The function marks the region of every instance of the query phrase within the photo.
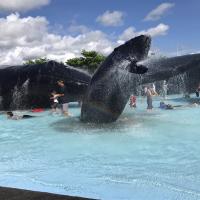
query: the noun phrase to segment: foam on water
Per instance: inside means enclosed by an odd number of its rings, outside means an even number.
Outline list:
[[[190,107],[178,108],[175,110],[160,110],[156,107],[152,112],[146,113],[146,99],[140,97],[137,102],[138,109],[132,110],[127,106],[123,114],[117,122],[109,124],[104,124],[98,125],[90,123],[83,123],[79,122],[80,108],[74,107],[70,109],[74,117],[66,118],[59,115],[50,115],[48,111],[42,113],[38,113],[39,117],[31,119],[14,121],[6,119],[5,115],[0,115],[0,185],[5,186],[15,187],[73,195],[113,200],[120,199],[175,199],[188,200],[200,199],[200,136],[199,125],[200,107]],[[170,97],[171,99],[166,102],[173,104],[187,104],[176,97]],[[158,107],[160,101],[158,97],[153,106]]]

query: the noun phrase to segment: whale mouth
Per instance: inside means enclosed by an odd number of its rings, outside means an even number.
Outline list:
[[[145,74],[148,70],[148,68],[146,66],[142,65],[137,65],[136,72],[138,74]]]
[[[129,64],[128,69],[128,70],[130,73],[141,74],[145,74],[148,70],[149,69],[145,66],[140,64],[137,64],[137,61],[133,61]]]
[[[118,52],[120,49],[124,54],[125,59],[129,61],[129,63],[125,70],[127,70],[131,73],[140,74],[144,74],[148,71],[148,67],[146,65],[139,63],[142,61],[147,58],[151,43],[151,37],[146,35],[142,35],[137,37],[136,37],[128,41],[123,45],[117,48]]]

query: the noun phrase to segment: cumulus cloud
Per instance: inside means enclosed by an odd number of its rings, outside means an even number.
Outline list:
[[[107,11],[101,15],[97,17],[96,21],[105,26],[119,26],[123,24],[124,13],[120,11]]]
[[[153,21],[158,20],[169,10],[173,7],[174,7],[175,4],[173,3],[163,3],[161,4],[154,9],[148,14],[147,15],[144,19],[144,21]]]
[[[79,33],[77,34],[81,33],[84,34],[82,33],[86,33],[90,31],[88,27],[84,25],[80,25],[75,23],[73,23],[69,26],[68,30],[69,32],[74,33]]]
[[[45,17],[20,17],[19,13],[14,13],[4,18],[0,18],[0,65],[14,65],[21,64],[27,60],[34,59],[42,57],[46,57],[47,59],[51,59],[64,62],[68,59],[73,57],[80,56],[82,49],[88,50],[92,50],[97,51],[105,55],[107,55],[117,46],[127,40],[138,35],[143,34],[149,34],[154,37],[166,34],[169,28],[170,27],[164,24],[159,24],[158,26],[141,31],[136,31],[135,27],[129,27],[118,37],[118,41],[112,41],[107,34],[99,30],[91,30],[84,26],[76,24],[72,24],[71,31],[78,32],[75,36],[69,34],[63,35],[54,32],[52,33],[49,28],[51,26],[48,21]]]
[[[137,30],[133,27],[129,27],[125,30],[124,31],[119,37],[119,39],[118,43],[123,43],[125,41],[142,34],[146,34],[151,36],[154,37],[159,36],[166,35],[168,30],[169,30],[169,26],[161,23],[162,24],[160,24],[155,27],[147,29],[148,30],[136,31]]]
[[[152,36],[153,37],[159,36],[166,35],[168,30],[169,30],[169,26],[161,23],[161,24],[158,25],[158,26],[151,28],[146,31],[144,31],[144,34],[148,34]]]
[[[26,11],[41,7],[42,6],[48,5],[50,2],[50,0],[0,0],[0,10],[9,11]]]
[[[30,59],[34,59],[40,57],[45,57],[59,61],[65,61],[70,58],[77,56],[79,56],[82,49],[90,50],[94,50],[100,52],[104,54],[108,54],[113,50],[114,43],[110,41],[107,35],[101,31],[97,30],[93,31],[91,30],[80,34],[74,37],[70,35],[65,35],[63,36],[49,32],[48,26],[49,22],[45,17],[29,17],[21,18],[19,14],[15,13],[10,15],[5,18],[0,18],[0,65],[15,64],[21,64],[25,61]]]

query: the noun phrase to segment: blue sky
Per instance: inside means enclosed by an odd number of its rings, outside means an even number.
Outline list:
[[[200,0],[183,1],[179,0],[170,1],[152,0],[108,0],[103,0],[99,1],[95,0],[8,0],[0,3],[0,57],[5,59],[0,64],[8,64],[12,62],[19,64],[28,59],[33,59],[37,57],[49,57],[50,59],[63,60],[71,57],[78,56],[83,48],[90,50],[93,49],[105,54],[108,54],[114,47],[135,36],[143,33],[152,35],[152,50],[163,54],[172,55],[178,50],[179,54],[196,52],[200,51],[200,25],[199,21],[200,17]]]

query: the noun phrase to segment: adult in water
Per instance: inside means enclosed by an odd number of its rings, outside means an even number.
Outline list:
[[[153,102],[152,98],[153,94],[151,89],[150,86],[146,86],[148,87],[145,87],[145,92],[147,99],[147,110],[152,110],[153,108],[152,100]]]
[[[167,95],[168,85],[166,80],[164,80],[162,84],[162,89],[161,94],[164,100],[165,98],[166,100]]]
[[[57,83],[59,87],[59,91],[56,95],[55,93],[55,96],[58,97],[59,104],[63,105],[62,106],[62,113],[67,116],[70,115],[68,111],[68,100],[66,96],[66,88],[65,84],[63,80],[59,80],[58,82],[57,80]]]
[[[167,110],[171,110],[175,108],[184,107],[195,107],[200,105],[196,103],[195,103],[184,105],[175,105],[167,104],[163,102],[160,102],[160,104],[159,108],[162,109]]]
[[[15,114],[14,116],[13,112],[9,111],[7,113],[7,117],[8,119],[17,120],[31,118],[35,117],[36,116],[26,115],[17,115]]]

